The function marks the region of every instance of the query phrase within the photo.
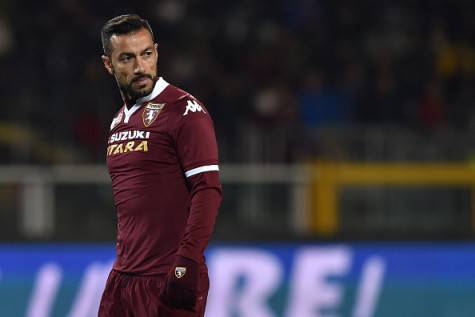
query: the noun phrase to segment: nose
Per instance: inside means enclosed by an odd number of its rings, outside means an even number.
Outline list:
[[[136,57],[136,62],[134,66],[134,73],[136,74],[140,74],[144,73],[145,69],[144,68],[144,62],[139,56],[137,59]]]

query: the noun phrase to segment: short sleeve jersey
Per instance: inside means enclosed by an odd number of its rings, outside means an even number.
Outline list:
[[[212,119],[203,104],[191,95],[160,78],[156,83],[153,92],[140,100],[131,108],[122,107],[112,121],[107,150],[107,164],[112,183],[113,194],[117,215],[117,257],[113,268],[120,271],[147,274],[165,273],[172,264],[185,230],[191,201],[188,178],[199,173],[218,173],[218,152]]]

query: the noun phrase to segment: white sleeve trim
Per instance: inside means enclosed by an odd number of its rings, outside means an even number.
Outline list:
[[[211,171],[219,171],[219,166],[217,165],[206,165],[208,166],[203,166],[192,169],[186,172],[185,171],[185,176],[188,177],[204,172]]]

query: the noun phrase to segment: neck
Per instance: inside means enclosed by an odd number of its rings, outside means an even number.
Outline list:
[[[157,77],[153,84],[153,86],[151,92],[147,95],[139,97],[134,97],[136,98],[131,97],[130,95],[126,90],[119,87],[120,92],[123,100],[127,108],[129,109],[133,106],[138,102],[139,102],[144,98],[148,96],[153,93],[154,90],[158,80],[159,80],[159,77]]]
[[[130,96],[127,92],[120,88],[119,90],[122,98],[127,108],[129,109],[137,102],[135,101],[139,98],[134,98],[130,97]]]
[[[125,104],[128,109],[129,109],[136,104],[137,98],[135,99],[133,99],[128,96],[124,97],[123,95],[123,99]]]

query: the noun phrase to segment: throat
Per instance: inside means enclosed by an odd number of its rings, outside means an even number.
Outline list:
[[[119,90],[121,94],[123,100],[125,104],[125,107],[129,110],[135,105],[138,98],[132,98],[125,88],[124,88],[119,85]]]
[[[130,99],[126,99],[125,102],[125,108],[126,106],[127,110],[131,110],[131,109],[136,103],[136,99],[134,100]]]

